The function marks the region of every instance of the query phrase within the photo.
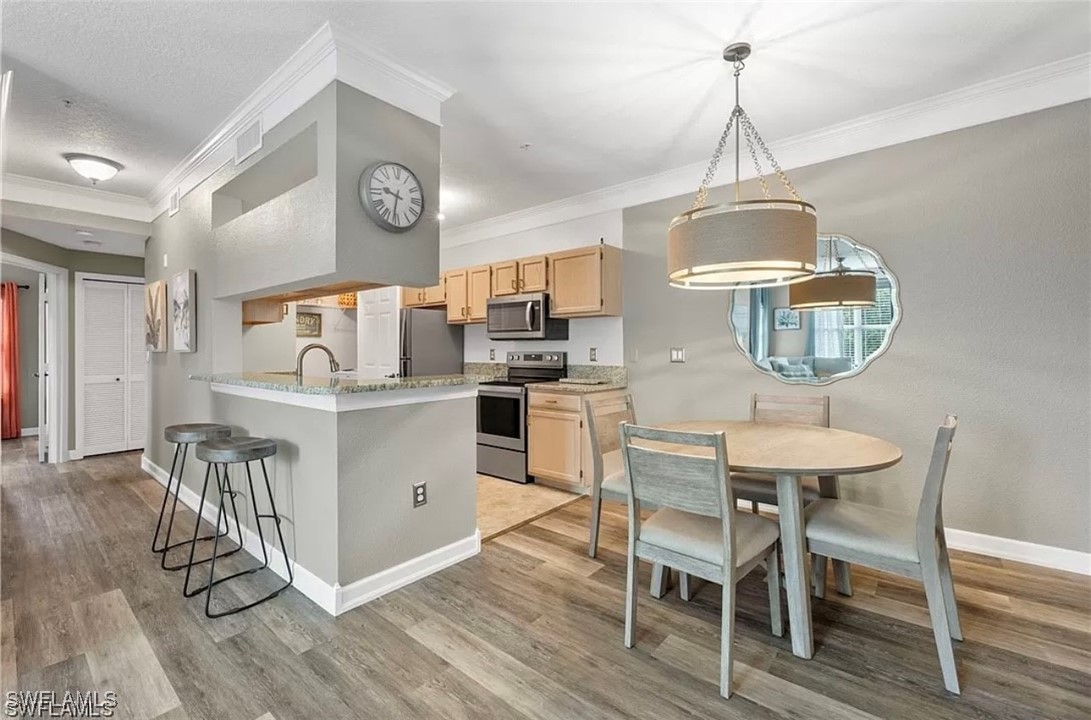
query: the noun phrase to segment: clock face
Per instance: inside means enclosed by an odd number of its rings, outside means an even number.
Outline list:
[[[369,166],[361,175],[359,187],[361,201],[367,215],[377,224],[384,229],[392,232],[404,232],[415,226],[422,217],[424,208],[423,192],[419,180],[407,167],[398,163],[384,161]]]

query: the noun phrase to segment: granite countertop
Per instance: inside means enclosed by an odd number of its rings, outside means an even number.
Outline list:
[[[373,379],[310,377],[304,376],[301,381],[297,381],[294,372],[244,372],[240,373],[197,373],[190,375],[190,380],[299,394],[324,395],[362,393],[476,384],[481,378],[476,375],[444,375],[401,378],[379,378]]]
[[[585,394],[626,389],[627,382],[608,382],[594,385],[573,383],[568,383],[563,381],[558,381],[526,384],[527,389],[532,391],[573,394]]]

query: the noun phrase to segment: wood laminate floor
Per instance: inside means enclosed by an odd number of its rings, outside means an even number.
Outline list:
[[[571,720],[578,718],[1087,718],[1091,712],[1091,596],[1087,578],[957,552],[952,558],[966,641],[955,646],[964,694],[957,698],[944,693],[921,588],[890,576],[854,568],[855,597],[814,601],[816,654],[810,662],[793,657],[788,640],[769,636],[765,588],[759,571],[739,585],[736,695],[728,702],[717,695],[719,600],[715,587],[702,588],[691,603],[682,603],[674,592],[661,602],[641,594],[637,648],[628,651],[622,644],[625,519],[621,506],[606,503],[599,558],[586,557],[586,498],[485,543],[481,555],[333,619],[294,590],[243,614],[215,621],[203,617],[203,599],[182,600],[179,574],[162,572],[149,548],[162,488],[140,471],[138,454],[108,456],[57,466],[38,466],[32,441],[3,443],[0,681],[4,690],[113,690],[119,698],[117,717],[222,720],[360,718],[525,718]],[[260,589],[239,590],[227,599],[244,599]],[[644,566],[640,585],[647,587],[649,568]],[[240,553],[233,565],[252,562]]]

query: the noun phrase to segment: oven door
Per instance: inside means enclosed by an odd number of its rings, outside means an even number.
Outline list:
[[[523,387],[497,387],[479,386],[477,403],[478,407],[477,420],[477,443],[481,444],[523,452],[526,447],[526,428],[525,393]]]
[[[489,299],[487,306],[487,334],[490,339],[498,340],[511,339],[544,339],[546,335],[546,321],[544,309],[548,307],[545,294],[531,294]]]

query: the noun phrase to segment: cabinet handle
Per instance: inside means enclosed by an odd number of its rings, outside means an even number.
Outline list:
[[[517,286],[517,281],[514,279],[511,281],[512,289],[518,289]]]
[[[546,400],[545,402],[548,404],[557,404],[558,401],[556,400]]]
[[[425,301],[424,300],[424,292],[423,290],[418,293],[418,300],[421,302]]]
[[[525,287],[525,280],[521,278],[520,278],[518,282],[519,286],[519,289],[524,289]]]

